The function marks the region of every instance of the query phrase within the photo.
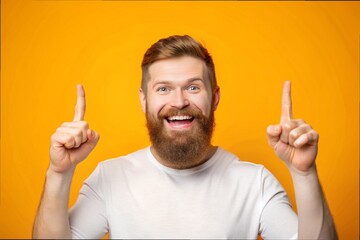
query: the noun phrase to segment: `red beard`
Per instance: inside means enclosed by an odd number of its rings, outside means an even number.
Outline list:
[[[211,142],[212,133],[215,125],[214,118],[214,111],[212,110],[209,117],[203,115],[200,109],[192,107],[188,107],[180,110],[173,108],[167,110],[163,109],[160,111],[157,117],[155,117],[146,112],[147,127],[148,129],[151,142],[157,153],[161,158],[177,168],[187,168],[194,165],[202,157],[206,154]],[[167,118],[176,115],[187,115],[193,117],[194,124],[191,130],[179,131],[168,131],[164,125],[164,121],[168,121]]]

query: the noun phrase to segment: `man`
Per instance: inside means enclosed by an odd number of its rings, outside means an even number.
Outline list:
[[[317,153],[318,134],[302,120],[292,119],[290,82],[284,83],[280,124],[269,126],[267,130],[269,143],[276,153],[287,165],[294,182],[299,218],[293,211],[284,190],[275,178],[263,166],[240,161],[236,156],[219,147],[211,145],[211,138],[214,126],[214,113],[220,101],[220,90],[217,84],[212,58],[204,47],[187,35],[161,39],[146,51],[142,64],[143,75],[140,96],[142,109],[146,116],[147,125],[152,145],[126,156],[102,162],[84,183],[77,201],[73,208],[68,212],[69,191],[73,174],[78,163],[84,160],[96,145],[100,135],[90,128],[84,120],[85,108],[85,94],[81,85],[77,86],[77,103],[73,122],[63,123],[51,137],[50,162],[43,194],[34,226],[33,238],[100,238],[109,231],[110,238],[221,238],[254,239],[259,233],[263,238],[276,239],[304,238],[309,239],[335,239],[337,236],[332,218],[321,189],[316,170],[315,160]]]

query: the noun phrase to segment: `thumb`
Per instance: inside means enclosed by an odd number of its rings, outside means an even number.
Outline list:
[[[267,132],[268,142],[271,147],[274,148],[276,144],[277,144],[280,139],[280,137],[282,130],[280,125],[269,125],[267,128]]]

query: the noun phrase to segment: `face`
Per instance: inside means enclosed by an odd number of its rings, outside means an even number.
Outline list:
[[[148,82],[146,94],[140,89],[140,96],[143,110],[146,114],[147,121],[147,125],[152,143],[161,158],[171,162],[194,161],[194,158],[199,158],[202,153],[209,147],[214,124],[214,111],[217,107],[219,100],[220,93],[218,88],[213,91],[208,80],[204,78],[206,66],[202,60],[195,58],[186,56],[184,57],[167,59],[155,62],[149,68],[150,79]]]

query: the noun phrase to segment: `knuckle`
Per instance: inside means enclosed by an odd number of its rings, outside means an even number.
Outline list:
[[[291,139],[292,138],[296,138],[298,135],[299,134],[295,131],[291,131],[290,134]]]
[[[68,135],[69,136],[66,136],[64,140],[65,140],[64,143],[64,144],[67,148],[75,146],[74,145],[74,141],[73,137]]]
[[[284,133],[283,132],[280,136],[280,138],[282,141],[287,143],[288,141],[288,137],[289,139],[288,135],[287,135]]]
[[[70,135],[66,135],[65,138],[65,142],[68,143],[72,143],[74,141],[74,137]]]
[[[313,130],[310,132],[312,137],[315,139],[319,138],[319,134],[314,130]]]
[[[305,137],[308,139],[314,139],[314,135],[313,132],[307,132],[309,133],[305,134]]]
[[[58,134],[57,133],[53,133],[55,134],[52,134],[50,138],[51,142],[54,142],[56,139]]]
[[[56,142],[60,141],[60,139],[63,134],[58,132],[56,132],[52,134],[50,138],[52,142]]]
[[[307,123],[303,120],[305,119],[300,119],[302,118],[298,119],[297,118],[297,122],[301,124]]]
[[[307,132],[311,130],[311,128],[309,124],[305,123],[304,123],[300,125],[299,128],[302,132]]]
[[[286,122],[284,125],[285,132],[286,131],[290,131],[292,129],[292,125],[291,122]]]
[[[77,129],[75,133],[75,136],[79,138],[81,138],[83,134],[82,133],[81,129]]]
[[[79,126],[83,129],[88,129],[89,127],[89,126],[88,122],[84,121],[80,121],[79,124]]]
[[[270,134],[272,129],[272,125],[271,125],[267,127],[266,131],[269,135]]]
[[[306,129],[312,130],[312,129],[311,125],[306,123],[306,124],[303,125],[307,128]]]
[[[69,122],[65,122],[61,124],[61,126],[65,126],[64,127],[69,125],[70,123]]]
[[[89,127],[89,126],[88,122],[84,121],[83,122],[83,127],[86,129],[90,128]]]

